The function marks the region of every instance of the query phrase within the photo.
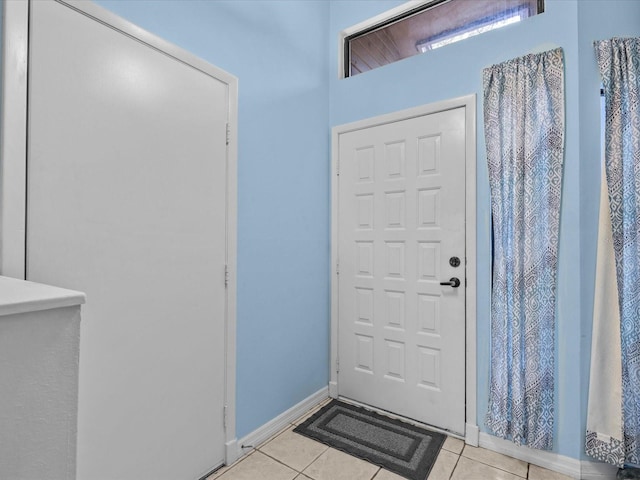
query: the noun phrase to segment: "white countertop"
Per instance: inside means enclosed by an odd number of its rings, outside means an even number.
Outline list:
[[[0,276],[0,316],[65,307],[80,305],[85,303],[86,299],[85,294],[80,292],[12,278]]]

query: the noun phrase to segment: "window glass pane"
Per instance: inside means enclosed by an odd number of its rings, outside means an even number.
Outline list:
[[[422,53],[498,28],[519,22],[543,11],[543,2],[539,0],[440,0],[425,5],[417,11],[408,12],[404,15],[351,36],[345,39],[345,68],[346,76],[355,75],[417,54]]]

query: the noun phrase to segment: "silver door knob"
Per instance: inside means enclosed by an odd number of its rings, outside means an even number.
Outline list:
[[[454,277],[453,277],[448,281],[444,282],[440,282],[440,285],[445,286],[450,286],[454,288],[458,288],[460,285],[460,281],[458,278]]]

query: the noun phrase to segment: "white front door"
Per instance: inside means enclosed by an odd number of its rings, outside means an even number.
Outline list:
[[[72,7],[53,1],[32,1],[30,12],[27,263],[27,279],[87,292],[81,327],[77,473],[79,479],[197,479],[224,462],[225,324],[225,291],[227,175],[226,125],[230,102],[227,84],[196,68]]]
[[[465,107],[454,109],[339,134],[338,253],[339,268],[338,307],[338,391],[341,396],[460,434],[464,434],[465,412]],[[441,285],[452,280],[452,285]]]

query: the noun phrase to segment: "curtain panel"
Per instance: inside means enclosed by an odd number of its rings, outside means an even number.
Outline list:
[[[622,389],[621,366],[620,321],[615,261],[607,188],[606,175],[603,170],[601,179],[600,200],[593,321],[586,439],[585,450],[587,454],[597,459],[620,467],[624,465],[625,454],[622,433]]]
[[[564,149],[564,64],[562,48],[528,55],[486,68],[483,73],[484,107],[484,123],[490,186],[493,229],[493,270],[491,304],[491,364],[489,402],[486,424],[496,436],[539,449],[551,449],[553,444],[554,414],[554,367],[556,287],[560,208]]]
[[[609,311],[607,315],[594,319],[594,335],[601,329],[617,329],[616,318],[619,318],[620,358],[610,357],[604,359],[616,373],[620,371],[622,386],[621,403],[622,419],[614,418],[617,412],[612,409],[611,418],[594,420],[592,398],[597,399],[596,389],[602,385],[590,385],[590,402],[587,423],[587,453],[597,458],[618,465],[623,463],[640,464],[640,223],[640,38],[614,38],[607,40],[595,42],[596,55],[604,87],[605,97],[605,164],[611,231],[599,235],[611,235],[615,264],[618,312]],[[619,432],[609,431],[621,423],[622,427],[622,438],[616,438]],[[596,302],[612,301],[608,299],[597,298],[601,291],[596,289]],[[603,328],[596,321],[609,322]],[[624,449],[624,459],[622,459],[620,439]]]

